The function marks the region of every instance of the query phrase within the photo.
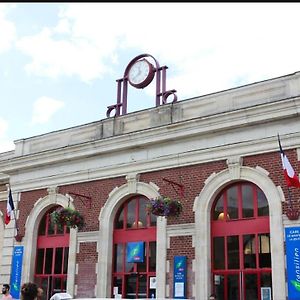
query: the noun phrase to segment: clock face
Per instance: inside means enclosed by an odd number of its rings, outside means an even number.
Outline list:
[[[134,63],[130,69],[128,75],[128,77],[130,84],[136,87],[144,87],[150,83],[153,78],[154,73],[151,67],[151,65],[147,60],[143,59],[144,60],[139,60]]]

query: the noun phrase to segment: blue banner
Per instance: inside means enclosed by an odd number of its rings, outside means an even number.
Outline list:
[[[300,227],[289,227],[285,228],[286,248],[287,271],[288,293],[288,300],[300,300]]]
[[[173,288],[173,294],[175,299],[185,299],[186,297],[186,260],[187,260],[186,256],[175,256],[174,259]]]
[[[144,262],[144,242],[130,242],[128,243],[127,244],[127,262]]]
[[[12,260],[11,283],[10,281],[10,285],[11,287],[10,289],[10,293],[14,299],[20,299],[20,291],[21,279],[22,271],[23,251],[23,246],[15,246],[14,249]]]

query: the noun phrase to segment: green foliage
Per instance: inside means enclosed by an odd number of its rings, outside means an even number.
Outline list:
[[[80,229],[85,225],[83,216],[79,213],[80,212],[69,207],[65,208],[61,207],[54,211],[50,214],[51,220],[52,223],[56,225],[61,229],[64,225],[70,228],[76,228],[76,227]]]

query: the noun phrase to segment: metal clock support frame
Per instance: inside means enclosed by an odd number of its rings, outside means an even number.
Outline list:
[[[163,65],[161,68],[158,62],[152,55],[148,54],[142,54],[137,56],[132,60],[130,62],[126,68],[124,74],[123,78],[117,80],[117,103],[113,105],[108,106],[106,116],[109,117],[112,111],[115,110],[115,116],[125,115],[127,112],[127,102],[128,80],[128,74],[131,67],[134,63],[142,58],[146,57],[150,57],[154,60],[155,64],[154,72],[156,73],[156,106],[163,105],[167,103],[167,98],[171,95],[173,95],[173,101],[171,102],[176,102],[177,100],[176,90],[166,90],[166,71],[168,67]]]

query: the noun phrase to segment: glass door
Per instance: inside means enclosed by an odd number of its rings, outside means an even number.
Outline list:
[[[218,300],[260,300],[263,289],[269,289],[272,295],[271,266],[271,254],[269,226],[269,213],[267,200],[262,192],[256,185],[246,182],[240,182],[229,186],[222,191],[218,196],[212,208],[211,234],[212,280],[212,292],[216,293]]]

